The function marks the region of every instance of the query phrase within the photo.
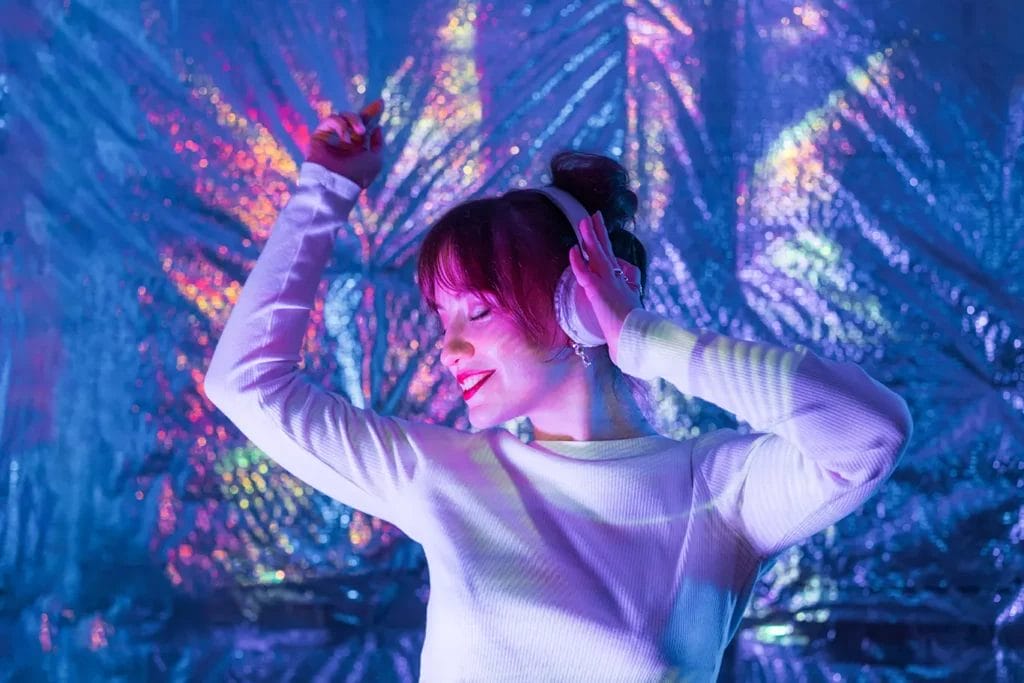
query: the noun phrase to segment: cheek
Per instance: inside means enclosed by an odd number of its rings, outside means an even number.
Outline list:
[[[565,367],[555,362],[543,362],[551,356],[536,348],[526,347],[523,341],[524,346],[520,346],[517,353],[509,353],[501,360],[504,371],[504,381],[511,394],[535,394],[539,392],[549,393],[557,390],[559,385],[564,379],[561,369]]]
[[[511,320],[500,318],[488,326],[485,337],[486,344],[490,347],[490,351],[500,357],[522,357],[530,352],[530,345],[526,337]]]
[[[537,345],[510,319],[501,319],[495,321],[487,332],[487,352],[503,370],[503,380],[510,385],[519,383],[528,379],[530,383],[543,382],[547,378],[556,374],[554,364],[545,362],[557,352],[557,348],[542,348]]]

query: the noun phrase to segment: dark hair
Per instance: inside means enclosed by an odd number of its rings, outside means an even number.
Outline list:
[[[544,348],[560,347],[561,332],[554,320],[553,294],[560,275],[569,266],[568,249],[578,243],[574,230],[562,212],[545,195],[529,190],[514,190],[497,197],[467,201],[447,211],[429,230],[418,253],[417,276],[419,288],[431,311],[438,312],[434,289],[439,284],[450,290],[475,292],[511,315],[532,342]],[[643,291],[647,288],[647,252],[638,238],[628,229],[634,226],[638,197],[630,188],[628,172],[616,160],[600,155],[565,150],[555,155],[550,164],[553,185],[571,194],[591,213],[601,210],[615,254],[640,268]]]

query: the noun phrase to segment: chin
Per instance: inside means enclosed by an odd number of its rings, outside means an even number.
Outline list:
[[[474,429],[481,430],[489,429],[503,424],[515,418],[515,415],[509,415],[497,414],[492,411],[486,409],[486,406],[468,407],[468,415],[470,423]]]
[[[469,417],[469,421],[473,428],[477,430],[485,430],[493,427],[501,423],[488,416],[477,416],[471,408],[468,415]]]

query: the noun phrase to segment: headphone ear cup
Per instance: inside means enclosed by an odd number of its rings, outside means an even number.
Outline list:
[[[554,296],[554,307],[556,318],[561,328],[571,340],[585,347],[603,346],[606,342],[586,293],[576,279],[570,265],[563,272],[556,286]]]

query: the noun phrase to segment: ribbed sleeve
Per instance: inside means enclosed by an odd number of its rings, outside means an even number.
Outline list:
[[[244,286],[215,349],[204,383],[208,397],[259,449],[305,483],[350,506],[388,520],[415,537],[418,515],[416,485],[428,452],[443,452],[468,436],[449,428],[383,416],[352,406],[343,396],[320,387],[299,372],[300,351],[318,286],[333,246],[334,236],[353,205],[359,189],[353,182],[314,163],[302,165],[297,189],[278,217],[268,240]]]
[[[801,347],[789,350],[763,343],[737,340],[711,332],[693,332],[644,309],[634,309],[626,319],[619,342],[618,365],[625,373],[644,379],[664,378],[684,393],[710,401],[750,424],[756,434],[742,435],[733,430],[718,430],[700,438],[695,446],[695,473],[709,489],[713,502],[729,524],[761,555],[769,556],[839,520],[860,506],[888,478],[906,447],[912,431],[911,417],[902,398],[876,381],[855,364],[825,360]]]

